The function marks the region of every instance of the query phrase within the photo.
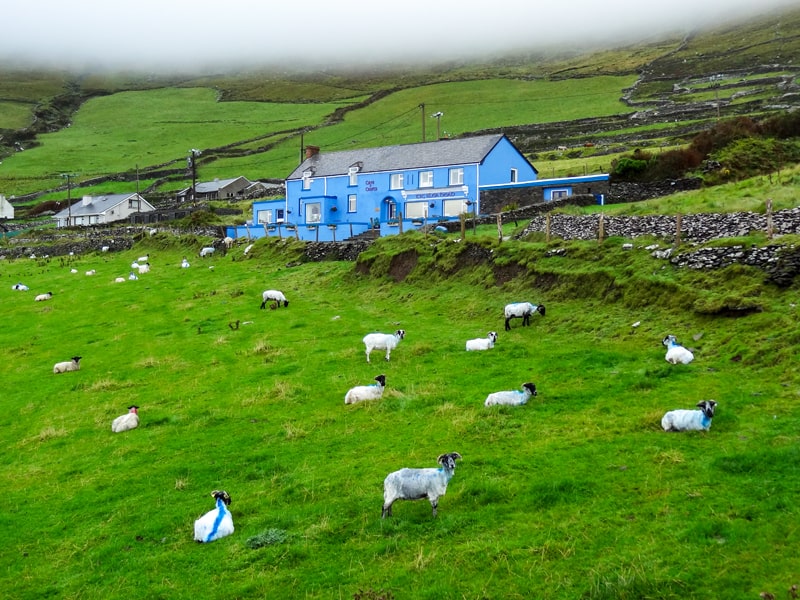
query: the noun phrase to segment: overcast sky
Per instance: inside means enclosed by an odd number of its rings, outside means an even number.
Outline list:
[[[0,10],[2,25],[0,37],[0,61],[6,64],[22,61],[77,68],[202,69],[225,66],[303,62],[322,66],[349,65],[464,58],[561,44],[570,48],[576,39],[613,46],[652,37],[666,31],[675,32],[798,6],[798,0],[565,0],[491,0],[485,3],[460,0],[401,0],[396,2],[353,0],[225,0],[213,2],[205,0],[8,0]]]

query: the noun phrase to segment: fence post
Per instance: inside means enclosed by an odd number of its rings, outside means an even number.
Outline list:
[[[598,227],[598,244],[602,244],[605,235],[604,232],[604,214],[601,213],[599,218]]]
[[[551,217],[550,213],[547,213],[546,216],[545,230],[546,238],[546,243],[550,243],[551,237]]]
[[[398,228],[399,234],[403,234],[403,217],[402,212],[398,212],[397,214],[398,222]]]
[[[502,223],[502,213],[498,213],[497,216],[498,240],[501,244],[503,240]]]
[[[460,228],[461,240],[465,240],[466,230],[466,214],[461,212],[460,217]]]
[[[767,198],[766,203],[766,221],[767,229],[766,233],[769,240],[773,238],[774,231],[773,228],[773,203],[771,198]]]
[[[676,248],[680,245],[681,241],[682,219],[682,214],[678,213],[676,216],[676,233],[675,237],[674,248]]]

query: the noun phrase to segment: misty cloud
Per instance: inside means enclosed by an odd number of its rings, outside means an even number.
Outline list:
[[[571,48],[577,44],[615,46],[668,33],[676,34],[797,6],[796,0],[705,0],[678,0],[656,3],[627,0],[564,0],[547,5],[521,0],[496,0],[483,6],[450,0],[406,0],[393,6],[356,0],[260,3],[243,0],[216,2],[177,0],[120,0],[112,3],[107,0],[40,0],[36,2],[14,2],[2,9],[4,28],[0,41],[0,57],[6,65],[18,62],[85,69],[132,68],[144,70],[197,69],[230,66],[293,64],[328,66],[448,60],[556,46]]]

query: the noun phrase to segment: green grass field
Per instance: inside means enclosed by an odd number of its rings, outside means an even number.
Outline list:
[[[798,508],[795,497],[800,478],[798,383],[797,284],[783,291],[765,284],[763,274],[742,266],[711,274],[673,270],[641,250],[622,252],[620,242],[563,244],[565,256],[547,256],[546,244],[475,241],[492,249],[493,265],[471,259],[470,244],[411,233],[377,243],[356,264],[343,262],[299,263],[295,244],[261,240],[245,258],[239,245],[227,256],[203,261],[195,256],[204,239],[155,236],[126,253],[0,263],[6,320],[0,334],[4,389],[0,428],[5,499],[0,516],[8,540],[0,562],[0,586],[8,598],[377,598],[382,590],[396,599],[487,598],[756,598],[764,590],[781,597],[800,579],[796,558]],[[434,520],[427,501],[396,503],[392,519],[381,520],[382,479],[403,466],[434,466],[437,455],[453,450],[463,455]],[[236,533],[206,546],[192,542],[192,521],[211,508],[214,488],[230,492]],[[709,433],[666,434],[658,426],[664,410],[693,407],[704,398],[720,402]],[[540,392],[526,407],[485,409],[482,400],[491,391],[517,388],[526,380],[535,382]],[[737,319],[695,311],[712,298],[753,297],[764,310]],[[368,365],[360,339],[366,332],[407,330],[388,364],[375,354]],[[546,304],[547,316],[504,332],[501,307],[517,299]],[[352,385],[367,384],[380,372],[388,376],[383,400],[345,407],[342,397]],[[661,339],[669,332],[695,351],[696,360],[686,367],[666,364]],[[125,434],[111,434],[110,422],[131,404],[140,405],[141,427]],[[136,257],[149,252],[152,271],[134,282],[114,283]],[[259,310],[261,290],[281,288],[290,300],[288,309]],[[466,353],[464,341],[497,330],[498,344],[489,352]],[[77,354],[83,357],[81,371],[54,376],[51,365]],[[50,302],[33,302],[34,294],[53,291]],[[29,293],[10,290],[17,280],[30,285]],[[185,254],[193,267],[178,268]]]

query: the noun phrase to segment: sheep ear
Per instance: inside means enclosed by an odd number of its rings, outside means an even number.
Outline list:
[[[462,458],[460,454],[456,452],[454,452],[449,455],[455,460],[460,459]]]

